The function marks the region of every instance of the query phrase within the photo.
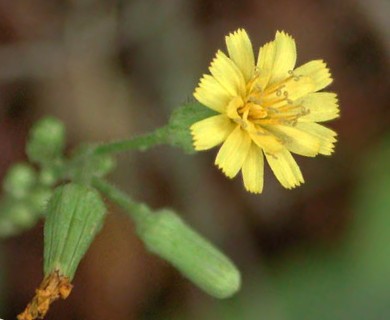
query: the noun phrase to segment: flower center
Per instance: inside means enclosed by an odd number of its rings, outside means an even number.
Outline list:
[[[258,131],[262,125],[287,125],[294,126],[300,117],[307,115],[310,111],[291,99],[289,91],[295,92],[309,85],[306,81],[301,81],[301,76],[294,75],[292,71],[289,71],[290,76],[282,81],[266,86],[265,85],[263,90],[261,83],[265,81],[257,71],[254,77],[247,85],[246,94],[243,98],[237,97],[232,100],[228,107],[228,115],[231,119],[240,124],[243,129],[253,128],[254,124]]]

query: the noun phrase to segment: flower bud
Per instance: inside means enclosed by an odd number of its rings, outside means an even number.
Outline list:
[[[38,219],[37,215],[31,210],[30,206],[23,201],[7,198],[2,201],[0,205],[0,237],[7,237],[15,235],[21,233],[21,232],[34,226]]]
[[[137,229],[138,234],[150,251],[156,254],[169,262],[179,270],[188,278],[209,294],[218,298],[226,298],[234,294],[240,288],[240,273],[230,260],[207,241],[183,222],[175,213],[169,210],[162,210],[151,216],[143,223],[138,224]]]
[[[11,167],[7,173],[3,183],[3,187],[5,191],[15,198],[20,199],[24,198],[32,188],[36,181],[36,173],[32,167],[27,164],[20,163]]]
[[[56,164],[46,166],[42,168],[41,169],[40,173],[38,178],[41,185],[50,187],[56,184],[60,177],[61,177],[63,167],[62,169],[61,165],[63,165],[59,162],[54,163]]]
[[[22,230],[30,228],[34,226],[37,221],[37,217],[36,216],[25,204],[21,203],[13,203],[8,209],[8,213],[9,218],[13,223],[19,230],[22,229]]]
[[[46,276],[55,272],[72,280],[77,269],[79,263],[85,254],[96,235],[100,231],[105,217],[106,209],[100,195],[95,189],[80,184],[70,183],[56,189],[48,204],[47,213],[44,230],[44,271]]]
[[[49,200],[52,194],[52,189],[43,187],[39,187],[32,190],[27,199],[27,203],[29,204],[31,210],[38,215],[38,216],[43,214],[44,213]]]
[[[64,148],[65,142],[65,129],[63,123],[57,119],[52,117],[47,117],[38,121],[33,127],[30,132],[28,142],[26,147],[26,151],[30,161],[42,164],[46,163],[50,161],[59,157],[62,153]]]

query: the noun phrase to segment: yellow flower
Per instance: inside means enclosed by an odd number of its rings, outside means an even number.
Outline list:
[[[264,155],[276,177],[284,187],[290,189],[300,185],[304,180],[300,169],[290,152],[304,156],[313,157],[319,154],[330,155],[333,151],[337,133],[317,123],[337,118],[339,114],[337,94],[327,92],[317,92],[330,84],[332,80],[329,70],[323,60],[313,60],[295,69],[296,57],[296,48],[294,38],[283,32],[277,32],[274,40],[260,48],[256,65],[251,42],[245,30],[239,29],[225,38],[229,57],[219,50],[209,68],[211,75],[204,75],[194,93],[194,97],[205,106],[220,113],[191,125],[191,129],[195,150],[206,150],[223,143],[214,162],[229,178],[234,178],[241,169],[244,185],[247,190],[254,193],[261,193],[263,188]]]

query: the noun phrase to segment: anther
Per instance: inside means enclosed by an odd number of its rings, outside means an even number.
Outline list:
[[[282,89],[286,87],[284,84],[280,86],[279,86],[276,91],[276,96],[280,97],[282,94]]]
[[[265,136],[270,135],[266,132],[262,131],[256,131],[256,133],[255,131],[256,135],[261,136]]]
[[[249,103],[258,104],[256,105],[261,105],[262,101],[261,100],[256,98],[252,96],[248,98],[247,101]]]
[[[293,139],[289,137],[286,136],[280,139],[282,141],[279,141],[283,144],[292,143],[293,141]]]
[[[258,84],[255,85],[255,89],[256,89],[260,92],[264,91],[263,90],[263,88]]]
[[[247,127],[247,123],[240,118],[235,118],[234,121],[238,124],[244,129],[248,128]]]
[[[280,112],[277,108],[271,107],[267,107],[264,109],[269,110],[275,113],[280,113]]]
[[[270,156],[274,159],[276,160],[279,158],[277,156],[271,153],[267,152],[265,153]]]

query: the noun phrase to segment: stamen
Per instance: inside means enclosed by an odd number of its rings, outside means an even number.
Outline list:
[[[246,129],[247,125],[246,121],[248,120],[248,116],[250,109],[248,108],[243,114],[243,120],[245,123],[245,127]]]
[[[257,97],[251,96],[250,96],[247,101],[249,103],[253,103],[259,105],[263,104],[262,103],[262,101],[261,100],[256,98]]]
[[[295,81],[299,81],[302,76],[301,75],[297,75],[293,73],[295,72],[293,70],[289,70],[288,73]]]
[[[275,154],[267,152],[265,152],[266,154],[270,156],[276,160],[279,158],[275,155]]]
[[[278,83],[273,85],[272,85],[265,90],[264,94],[269,95],[270,95],[274,92],[276,92],[277,95],[281,95],[282,89],[286,87],[286,86],[287,85]]]
[[[291,143],[293,140],[293,139],[287,136],[284,136],[281,138],[278,139],[282,141],[280,142],[283,144]]]
[[[267,112],[269,110],[270,111],[278,114],[280,112],[279,109],[269,106],[268,107],[264,107]]]
[[[245,129],[249,126],[248,125],[243,119],[239,118],[235,118],[234,121],[238,124],[244,129]]]
[[[264,91],[263,90],[263,88],[257,83],[256,82],[255,88],[260,92]]]

